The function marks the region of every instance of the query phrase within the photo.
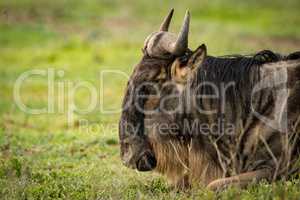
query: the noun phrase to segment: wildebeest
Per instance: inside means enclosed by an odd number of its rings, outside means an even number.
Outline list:
[[[251,182],[263,179],[270,181],[280,178],[288,178],[300,171],[298,161],[300,153],[299,127],[300,101],[300,53],[296,52],[286,56],[267,51],[263,51],[250,56],[233,56],[215,57],[207,55],[206,45],[202,45],[193,52],[188,47],[188,39],[190,15],[186,13],[182,27],[178,36],[167,31],[173,14],[173,9],[160,26],[159,31],[153,33],[146,39],[143,50],[143,58],[135,67],[128,83],[123,102],[123,108],[119,125],[119,135],[122,161],[128,167],[142,171],[155,170],[167,176],[168,180],[177,187],[184,188],[196,183],[215,189],[231,185],[245,186]]]

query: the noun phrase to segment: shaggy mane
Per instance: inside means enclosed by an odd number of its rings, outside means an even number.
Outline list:
[[[255,84],[257,84],[260,80],[260,69],[263,64],[281,61],[288,60],[300,59],[300,52],[295,52],[286,56],[280,55],[268,50],[264,50],[257,53],[253,55],[232,55],[216,57],[212,56],[207,56],[201,65],[199,66],[194,78],[188,83],[187,87],[194,88],[205,82],[211,83],[220,88],[223,84],[225,85],[234,82],[234,87],[231,87],[226,90],[226,102],[230,102],[233,106],[238,104],[242,105],[242,112],[246,114],[250,112],[250,102],[252,90]],[[198,91],[197,89],[197,94],[205,94],[210,95],[214,92],[211,86],[204,85]]]

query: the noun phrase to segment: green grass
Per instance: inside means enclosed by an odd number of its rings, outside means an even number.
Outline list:
[[[250,186],[245,191],[232,188],[220,193],[214,193],[197,187],[188,192],[178,192],[169,187],[162,176],[152,173],[141,173],[128,169],[122,165],[119,156],[117,125],[119,114],[105,114],[100,110],[101,106],[106,110],[120,108],[121,100],[127,80],[119,74],[107,74],[103,77],[98,73],[103,70],[120,70],[128,74],[141,57],[141,48],[147,35],[158,28],[161,20],[171,7],[175,7],[175,16],[170,30],[177,32],[186,9],[190,9],[192,16],[190,38],[190,48],[195,48],[202,43],[207,43],[209,54],[218,55],[237,53],[253,53],[262,49],[270,49],[284,53],[299,50],[300,42],[300,21],[299,14],[300,4],[298,0],[280,1],[240,1],[236,0],[222,1],[179,1],[163,3],[159,0],[149,1],[122,1],[94,0],[82,1],[54,0],[50,1],[42,0],[5,0],[0,2],[0,199],[174,199],[237,199],[300,199],[300,181],[296,179],[286,182],[277,182],[271,185],[265,183]],[[14,102],[13,91],[16,79],[24,72],[35,69],[46,70],[50,68],[55,71],[54,113],[34,115],[24,113]],[[98,95],[98,104],[89,114],[72,113],[72,119],[68,121],[68,112],[73,102],[68,97],[69,90],[68,82],[75,84],[83,81],[94,85]],[[22,84],[22,100],[26,105],[39,108],[47,105],[47,78],[36,76]],[[75,104],[83,109],[90,101],[88,90],[81,89],[74,94]],[[58,84],[64,84],[65,93],[58,98]],[[59,70],[64,70],[64,76],[58,76]],[[89,126],[82,125],[83,120],[88,120]],[[103,91],[100,86],[101,77],[104,84]],[[106,98],[100,101],[100,94]]]

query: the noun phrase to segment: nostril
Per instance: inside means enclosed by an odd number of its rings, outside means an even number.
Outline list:
[[[140,171],[149,171],[155,168],[156,166],[156,160],[155,158],[151,153],[147,152],[146,153],[145,152],[137,162],[137,169]]]
[[[151,154],[150,154],[146,157],[148,157],[148,161],[149,163],[153,168],[156,167],[156,163],[157,165],[156,161],[157,162],[155,157]]]

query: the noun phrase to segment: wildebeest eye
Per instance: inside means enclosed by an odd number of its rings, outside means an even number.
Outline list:
[[[192,52],[191,51],[187,51],[184,55],[178,58],[178,60],[180,63],[180,65],[186,65],[188,61],[192,54]]]
[[[179,61],[181,65],[184,64],[186,64],[188,60],[188,57],[187,56],[183,56],[179,58]]]

